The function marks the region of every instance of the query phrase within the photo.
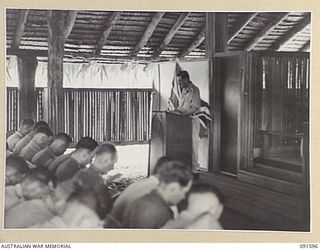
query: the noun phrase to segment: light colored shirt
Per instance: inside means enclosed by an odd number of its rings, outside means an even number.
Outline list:
[[[49,169],[50,164],[57,158],[54,153],[50,147],[51,146],[47,146],[46,148],[40,151],[34,155],[32,159],[32,163],[39,167],[43,167]]]
[[[13,151],[14,148],[19,141],[24,137],[20,132],[16,131],[15,133],[8,137],[6,141],[8,144],[8,149],[11,151]]]
[[[19,155],[22,149],[29,144],[29,143],[32,139],[34,135],[34,134],[35,133],[31,132],[28,134],[19,141],[15,146],[13,150],[14,153]]]
[[[28,145],[24,147],[21,151],[19,155],[20,156],[24,159],[30,162],[35,154],[43,149],[35,140],[31,140],[28,144]]]
[[[17,205],[5,213],[5,228],[27,228],[38,223],[42,223],[49,220],[55,216],[53,212],[47,205],[43,199],[36,199],[34,200],[25,201]]]
[[[17,184],[13,186],[7,186],[5,189],[5,211],[7,211],[9,210],[18,204],[25,201],[24,197],[23,196],[22,189],[20,184]]]
[[[177,218],[173,220],[169,220],[162,228],[177,229],[222,229],[222,228],[218,220],[211,215],[210,213],[206,213],[198,215],[194,215],[188,212],[190,211],[186,210],[179,214]]]
[[[171,102],[176,105],[177,105],[175,108],[185,115],[190,115],[200,110],[201,105],[201,101],[199,88],[192,83],[190,81],[189,85],[181,90],[181,95],[182,96],[178,97],[174,94],[170,97]]]
[[[75,199],[68,202],[64,211],[59,215],[57,215],[48,220],[44,222],[33,225],[32,228],[102,228],[102,222],[99,218],[96,212],[77,200]]]

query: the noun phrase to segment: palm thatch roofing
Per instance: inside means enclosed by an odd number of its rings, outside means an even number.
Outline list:
[[[205,58],[205,34],[206,12],[149,12],[127,11],[116,12],[104,11],[79,10],[77,11],[66,11],[66,28],[65,61],[76,62],[84,62],[92,60],[103,63],[123,62],[131,60],[144,62],[172,60],[176,58]],[[310,50],[310,13],[296,12],[281,13],[277,12],[257,12],[243,13],[232,12],[227,14],[228,39],[227,46],[228,51],[241,50],[306,51]],[[49,10],[32,9],[28,10],[16,9],[6,9],[6,36],[7,54],[12,55],[23,53],[31,53],[38,56],[42,60],[46,60],[48,47],[48,32],[47,19]]]

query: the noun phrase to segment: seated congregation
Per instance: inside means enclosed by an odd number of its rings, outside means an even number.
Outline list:
[[[219,190],[208,184],[194,181],[191,167],[173,159],[162,157],[158,160],[151,175],[147,178],[136,181],[128,186],[119,196],[114,197],[108,185],[112,180],[107,178],[107,173],[113,169],[118,157],[116,148],[112,143],[106,142],[100,144],[90,137],[82,137],[75,145],[75,149],[69,154],[64,153],[72,142],[72,138],[65,133],[53,134],[48,124],[44,121],[34,122],[30,119],[26,119],[21,122],[19,129],[7,137],[5,196],[5,215],[4,222],[5,228],[125,228],[176,229],[222,229],[219,220],[223,210],[224,199]]]

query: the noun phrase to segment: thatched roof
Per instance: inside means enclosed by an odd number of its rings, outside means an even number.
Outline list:
[[[117,12],[81,10],[77,11],[67,11],[66,22],[69,28],[65,45],[65,61],[81,61],[96,60],[100,62],[121,62],[129,60],[148,61],[170,60],[178,57],[193,58],[205,58],[205,28],[206,12],[198,12],[183,13],[177,12],[141,12],[125,11]],[[310,46],[310,13],[262,13],[239,13],[233,12],[228,14],[228,31],[229,35],[228,50],[266,50],[293,51],[308,50]],[[48,37],[47,20],[48,10],[30,10],[6,9],[6,28],[7,54],[14,54],[23,52],[30,53],[34,52],[45,60],[48,45],[47,41]]]

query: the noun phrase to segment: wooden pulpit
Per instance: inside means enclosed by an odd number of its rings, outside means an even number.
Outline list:
[[[158,159],[163,156],[169,157],[175,160],[178,160],[192,167],[192,119],[188,116],[184,116],[166,111],[160,111],[158,112],[153,112],[152,122],[151,129],[151,137],[149,153],[150,154],[149,161],[149,173],[152,173],[154,167]]]

